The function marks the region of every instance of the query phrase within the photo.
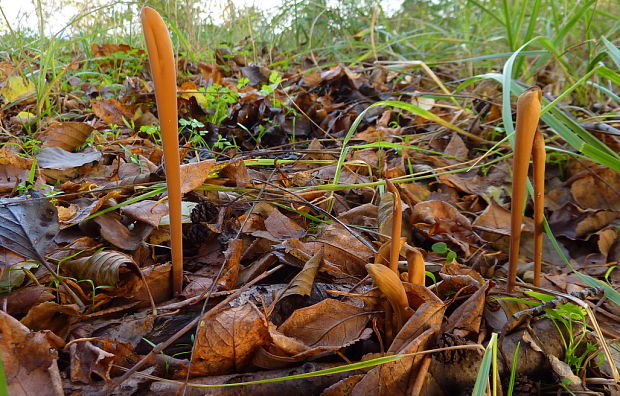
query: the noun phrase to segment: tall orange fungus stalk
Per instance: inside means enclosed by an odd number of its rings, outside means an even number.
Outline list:
[[[180,161],[178,145],[178,123],[176,73],[176,69],[171,39],[165,24],[158,12],[149,7],[143,7],[141,15],[143,29],[155,91],[156,100],[162,135],[168,195],[171,239],[172,269],[172,285],[174,296],[182,292],[183,274],[181,201]]]
[[[511,234],[509,254],[509,267],[507,291],[512,292],[515,286],[521,233],[521,228],[526,195],[526,187],[530,157],[533,152],[534,159],[534,197],[535,251],[534,255],[535,269],[534,284],[539,286],[542,260],[543,223],[544,207],[544,189],[545,155],[544,140],[538,128],[541,109],[541,90],[537,87],[532,87],[521,94],[517,102],[517,114],[515,144],[511,215]]]

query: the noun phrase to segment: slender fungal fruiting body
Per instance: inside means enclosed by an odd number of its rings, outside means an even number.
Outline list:
[[[393,195],[393,205],[392,222],[391,237],[390,260],[390,269],[398,275],[398,264],[401,247],[402,221],[402,204],[399,192],[395,185],[390,181],[386,179],[386,185],[388,189]]]
[[[544,181],[546,156],[544,139],[540,131],[537,129],[534,137],[533,150],[534,190],[534,218],[535,228],[534,232],[535,238],[534,261],[534,277],[533,284],[540,287],[540,281],[542,265],[543,233],[544,209]]]
[[[537,87],[533,87],[520,94],[517,103],[517,114],[514,157],[511,214],[511,234],[509,254],[509,261],[508,282],[507,287],[509,293],[513,291],[516,281],[517,265],[519,253],[521,230],[526,194],[526,185],[530,158],[532,151],[541,111],[541,90]],[[535,201],[535,222],[542,224],[542,212],[543,207],[540,203],[542,199],[544,187],[544,153],[541,157],[540,151],[544,152],[544,142],[541,135],[537,140],[534,158],[536,162],[535,171],[535,183],[537,187]],[[535,250],[535,264],[538,274],[540,273],[540,265],[541,253]],[[535,234],[535,240],[540,240],[540,252],[542,252],[542,228],[536,228],[539,234]],[[542,166],[539,164],[542,157]]]
[[[425,284],[425,268],[424,257],[418,248],[413,248],[408,250],[406,255],[408,264],[408,281],[413,284],[416,284],[424,286]]]
[[[152,78],[154,85],[158,114],[161,127],[169,205],[172,265],[172,288],[175,296],[182,292],[183,271],[181,201],[180,162],[178,144],[178,120],[177,101],[176,68],[171,40],[165,24],[160,15],[153,8],[143,7],[141,15],[144,36],[146,43]]]
[[[392,306],[395,317],[396,332],[398,332],[408,317],[407,308],[409,305],[405,289],[397,274],[386,266],[381,264],[366,264],[367,271],[377,286]],[[392,318],[387,318],[390,323]]]

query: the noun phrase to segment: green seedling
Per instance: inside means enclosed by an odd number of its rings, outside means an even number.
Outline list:
[[[447,244],[444,242],[437,242],[431,246],[431,250],[436,253],[443,254],[447,255],[446,256],[446,262],[449,263],[455,260],[457,256],[456,252],[448,248]]]

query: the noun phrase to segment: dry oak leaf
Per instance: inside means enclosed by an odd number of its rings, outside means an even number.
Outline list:
[[[208,320],[200,322],[194,348],[194,352],[192,360],[192,375],[213,375],[240,372],[251,360],[254,354],[259,347],[269,344],[270,338],[266,319],[254,304],[249,302],[241,306],[227,308]]]
[[[60,396],[64,395],[60,374],[57,363],[58,355],[57,348],[63,347],[64,341],[49,331],[32,332],[25,326],[11,316],[0,310],[0,357],[3,361],[5,377],[7,382],[9,395],[19,395]]]
[[[45,132],[44,131],[42,147],[59,147],[70,152],[83,144],[94,129],[92,126],[82,122],[62,122],[51,124]]]

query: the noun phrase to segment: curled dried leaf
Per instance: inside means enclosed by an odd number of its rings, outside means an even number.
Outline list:
[[[86,279],[92,279],[96,286],[118,286],[122,274],[129,272],[129,270],[139,271],[138,267],[131,257],[123,253],[112,251],[102,251],[90,256],[66,261],[62,266],[63,270],[71,276],[79,280]]]

